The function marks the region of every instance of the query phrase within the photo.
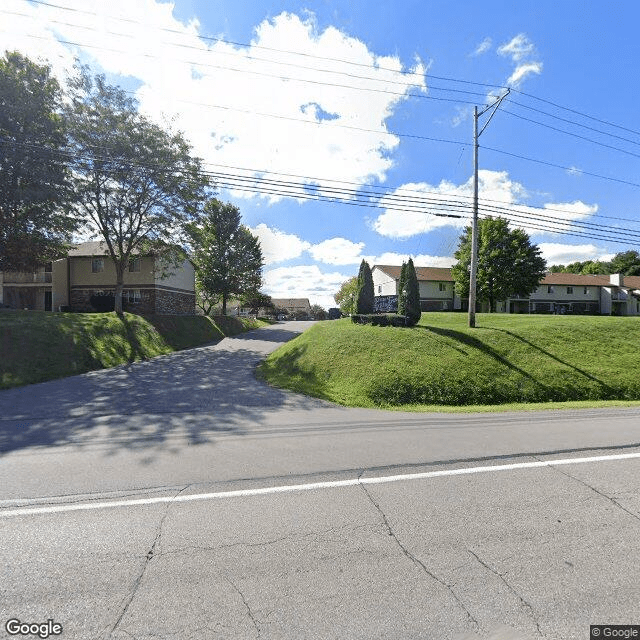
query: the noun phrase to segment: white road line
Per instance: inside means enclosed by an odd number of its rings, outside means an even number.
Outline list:
[[[640,458],[640,452],[632,453],[574,458],[556,459],[545,461],[515,463],[502,465],[470,467],[399,475],[321,482],[293,485],[288,485],[221,492],[161,497],[61,505],[33,508],[24,508],[0,511],[0,518],[88,510],[94,510],[132,506],[159,504],[246,497],[356,486],[360,484],[382,484],[403,481],[418,480],[441,477],[548,467],[563,465],[579,464],[634,459]]]

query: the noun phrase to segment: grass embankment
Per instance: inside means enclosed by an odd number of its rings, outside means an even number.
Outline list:
[[[82,314],[78,313],[53,313],[30,311],[3,311],[0,315],[0,389],[53,379],[149,358],[216,341],[266,324],[265,322],[233,317],[173,316],[152,316],[144,317],[128,314],[121,318],[113,313]]]
[[[411,328],[379,327],[352,324],[348,319],[320,323],[274,352],[260,367],[260,375],[273,385],[351,406],[413,409],[478,405],[509,405],[514,408],[522,403],[622,400],[640,400],[640,318],[622,317],[477,315],[477,329],[468,329],[466,313],[424,313],[418,326]]]

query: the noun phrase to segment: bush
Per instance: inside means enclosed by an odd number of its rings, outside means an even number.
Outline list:
[[[409,326],[409,322],[406,316],[395,314],[353,314],[351,317],[353,323],[362,324],[370,324],[374,326],[389,326],[402,327]]]

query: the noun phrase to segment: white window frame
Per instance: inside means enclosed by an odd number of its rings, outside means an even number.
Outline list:
[[[439,282],[439,291],[442,292],[446,292],[447,288],[446,287],[446,282]]]
[[[573,286],[567,286],[567,294],[573,294]]]
[[[128,270],[128,272],[132,273],[136,272],[136,273],[141,271],[141,261],[140,257],[134,257],[129,259]]]
[[[91,266],[92,270],[92,273],[100,273],[104,272],[104,258],[92,258]]]
[[[553,285],[548,285],[547,288],[547,292],[548,294],[552,294],[556,291],[555,290]]]

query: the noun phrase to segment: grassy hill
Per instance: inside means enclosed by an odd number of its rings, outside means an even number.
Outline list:
[[[92,370],[110,367],[216,341],[267,324],[263,322],[232,317],[172,316],[154,316],[142,317],[126,313],[122,319],[113,313],[55,313],[28,311],[1,311],[0,316],[0,389],[63,377]]]
[[[476,330],[468,330],[466,313],[423,313],[419,325],[411,329],[352,324],[348,319],[320,323],[274,352],[260,367],[259,374],[271,384],[350,406],[376,407],[460,406],[595,400],[640,400],[640,318],[629,317],[478,315]]]

